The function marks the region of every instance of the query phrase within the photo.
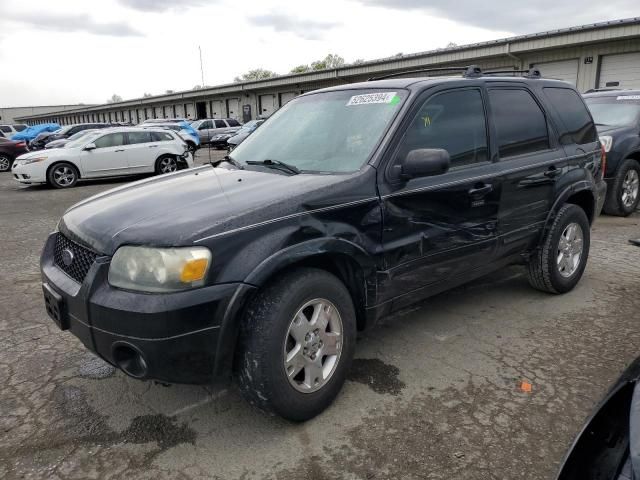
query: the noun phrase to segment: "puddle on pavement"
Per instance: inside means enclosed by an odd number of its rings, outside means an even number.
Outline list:
[[[386,364],[378,359],[354,359],[347,378],[352,381],[364,384],[377,393],[383,394],[398,395],[406,385],[398,378],[400,371],[396,366]]]

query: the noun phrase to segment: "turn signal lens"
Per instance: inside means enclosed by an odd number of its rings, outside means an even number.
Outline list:
[[[206,273],[209,262],[208,258],[201,258],[197,259],[191,260],[184,265],[180,274],[180,281],[184,283],[189,283],[198,281],[203,280]]]

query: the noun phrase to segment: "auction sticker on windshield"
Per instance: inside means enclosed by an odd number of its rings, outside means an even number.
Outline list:
[[[352,96],[345,106],[348,106],[370,104],[396,104],[400,101],[400,97],[396,96],[396,92],[381,92],[377,93],[363,94]]]

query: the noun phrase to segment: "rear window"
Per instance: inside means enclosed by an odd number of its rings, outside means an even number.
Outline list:
[[[497,134],[499,146],[499,153],[501,158],[526,154],[549,149],[549,142],[547,125],[544,113],[528,91],[520,89],[490,89],[489,94],[493,121]]]
[[[237,120],[233,119],[230,119],[226,121],[230,127],[235,127],[240,126],[240,124]]]
[[[215,128],[226,128],[227,126],[227,124],[222,120],[215,120]]]
[[[169,133],[165,132],[151,132],[151,136],[153,141],[155,142],[160,141],[170,141],[174,140],[173,136]]]
[[[559,126],[559,138],[561,144],[586,144],[595,142],[597,139],[597,132],[595,126],[583,101],[574,90],[565,88],[550,87],[543,89],[545,93],[554,106],[562,122]]]

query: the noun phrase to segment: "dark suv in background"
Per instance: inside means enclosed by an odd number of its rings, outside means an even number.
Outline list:
[[[535,70],[524,78],[498,77],[469,66],[463,77],[387,79],[339,86],[307,93],[287,103],[228,156],[209,165],[132,184],[92,197],[70,208],[46,242],[41,261],[46,310],[60,328],[71,331],[90,349],[131,376],[180,383],[206,383],[235,376],[245,397],[260,408],[299,422],[317,415],[333,401],[344,383],[356,346],[356,332],[373,324],[380,317],[510,264],[524,264],[532,287],[550,293],[565,293],[575,286],[585,270],[590,246],[590,225],[599,212],[606,188],[602,168],[603,151],[593,121],[579,93],[566,82],[541,79]]]
[[[605,178],[608,184],[608,192],[604,208],[604,212],[611,215],[628,216],[637,208],[640,198],[640,90],[604,90],[583,95],[595,121],[600,137],[606,152],[606,167]]]

